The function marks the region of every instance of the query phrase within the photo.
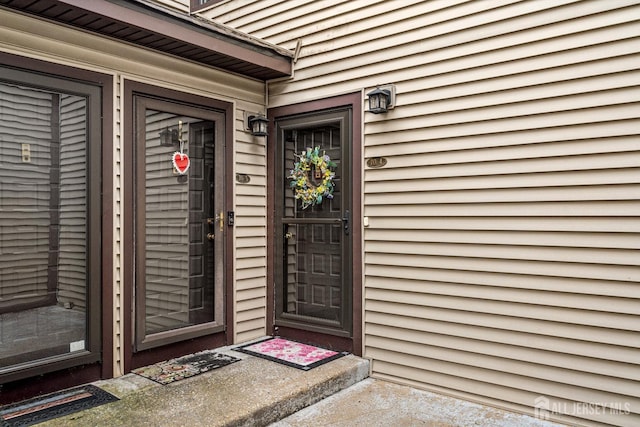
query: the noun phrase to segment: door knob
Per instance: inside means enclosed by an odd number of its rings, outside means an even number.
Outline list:
[[[293,234],[289,232],[287,232],[284,237],[288,240],[293,238]]]
[[[216,236],[212,233],[207,233],[207,239],[211,241],[213,241],[215,237]]]

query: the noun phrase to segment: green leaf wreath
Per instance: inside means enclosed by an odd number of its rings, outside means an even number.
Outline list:
[[[308,148],[299,155],[295,154],[297,160],[288,177],[291,181],[289,186],[294,190],[295,198],[301,200],[303,210],[310,206],[322,204],[323,199],[332,199],[333,197],[335,173],[329,169],[337,166],[324,151],[320,154],[320,147]],[[319,182],[314,183],[310,181],[310,176],[312,169],[319,172]]]

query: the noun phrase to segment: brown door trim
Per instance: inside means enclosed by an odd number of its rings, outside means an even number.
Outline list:
[[[320,112],[347,106],[352,109],[352,154],[351,158],[352,178],[351,204],[352,208],[351,218],[353,245],[352,296],[352,340],[347,340],[341,345],[346,346],[348,341],[352,341],[349,351],[357,355],[362,355],[362,227],[361,223],[362,159],[361,134],[362,120],[362,92],[357,92],[319,100],[268,109],[268,118],[272,123],[279,118],[307,113]],[[275,200],[274,191],[267,191],[267,322],[267,331],[273,332],[275,320],[275,226]],[[276,148],[277,138],[275,126],[270,126],[267,148],[267,185],[269,189],[277,188],[275,165],[276,165]],[[313,342],[322,345],[325,339],[322,334],[303,332],[287,328],[279,328],[282,334],[287,333],[291,338]],[[332,340],[341,339],[335,336]]]
[[[133,239],[125,236],[133,236],[135,228],[135,183],[134,179],[135,135],[135,106],[134,95],[139,94],[172,102],[187,104],[199,108],[216,110],[224,114],[224,125],[225,159],[233,159],[233,104],[231,103],[129,80],[124,81],[124,146],[123,150],[124,160],[124,179],[123,218],[122,234],[124,242],[123,258],[123,349],[124,353],[123,370],[125,374],[137,367],[143,366],[180,355],[222,346],[233,341],[233,294],[232,290],[233,276],[233,263],[224,261],[225,282],[224,289],[225,317],[225,332],[199,337],[140,352],[133,356],[134,342],[134,318],[133,314],[135,277],[134,270],[136,249]],[[233,206],[233,176],[231,168],[227,168],[225,175],[225,189],[224,198],[225,210]],[[231,256],[233,248],[232,234],[228,227],[225,236],[225,257]]]

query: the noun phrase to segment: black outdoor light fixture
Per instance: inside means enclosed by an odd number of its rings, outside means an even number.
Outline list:
[[[179,144],[179,139],[178,130],[175,128],[169,128],[167,127],[160,132],[160,145],[166,147],[170,147]]]
[[[267,136],[267,126],[269,121],[264,115],[260,114],[253,115],[248,115],[247,120],[247,129],[251,131],[252,135],[257,136]]]
[[[378,86],[372,91],[367,94],[369,105],[369,110],[366,111],[376,114],[386,113],[387,111],[395,106],[395,85],[385,85],[383,86]]]

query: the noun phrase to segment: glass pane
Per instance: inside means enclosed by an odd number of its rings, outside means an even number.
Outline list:
[[[341,151],[340,128],[337,124],[318,127],[289,130],[285,132],[285,166],[286,176],[290,176],[302,154],[319,147],[319,156],[328,156],[329,161],[335,164],[335,166],[325,168],[334,174],[331,180],[333,191],[330,198],[324,197],[321,203],[304,208],[300,198],[296,199],[296,192],[291,186],[292,178],[285,179],[283,184],[285,197],[284,218],[341,218],[341,207],[342,203],[341,186],[342,181],[341,166]],[[317,187],[323,184],[324,179],[314,166],[310,165],[311,170],[307,171],[305,178],[308,187]]]
[[[284,248],[285,252],[284,279],[284,312],[318,320],[323,323],[339,326],[342,320],[343,298],[342,262],[343,232],[342,223],[333,221],[342,218],[342,190],[340,125],[332,124],[285,131],[285,174],[300,179],[300,175],[294,171],[302,156],[306,156],[307,150],[314,150],[318,148],[317,155],[335,165],[316,168],[313,160],[307,161],[308,167],[302,176],[306,186],[312,190],[326,184],[326,172],[333,174],[331,181],[333,191],[330,197],[323,197],[321,202],[305,206],[301,197],[299,184],[291,185],[296,180],[291,178],[284,180],[284,211],[285,233]],[[304,224],[295,223],[296,220],[305,220]],[[319,195],[321,189],[314,192]]]
[[[145,331],[146,335],[214,321],[214,285],[213,242],[206,238],[212,227],[206,220],[215,216],[211,197],[214,187],[214,165],[213,122],[160,111],[146,110],[145,178],[145,296]],[[172,160],[173,153],[182,150],[190,157],[190,166],[185,175],[176,173]],[[182,127],[181,133],[178,126],[181,121]]]
[[[87,167],[87,106],[85,98],[63,93],[57,93],[0,82],[0,368],[86,349],[87,337],[86,299],[87,287],[87,228]]]

